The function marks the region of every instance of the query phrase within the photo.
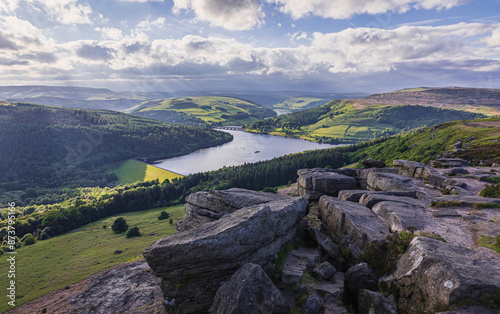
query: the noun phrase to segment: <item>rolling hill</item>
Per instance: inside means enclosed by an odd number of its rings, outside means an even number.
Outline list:
[[[258,121],[244,126],[245,130],[251,132],[293,137],[320,142],[340,143],[347,142],[351,143],[396,134],[402,131],[423,127],[430,126],[449,121],[484,117],[484,115],[469,112],[429,107],[404,105],[400,106],[386,105],[361,105],[357,102],[350,100],[331,101],[325,105],[298,112],[280,116],[272,119]]]
[[[274,109],[281,110],[298,111],[307,109],[323,105],[327,103],[333,99],[329,98],[321,98],[313,96],[301,96],[289,98],[285,100],[275,104],[271,107]]]
[[[147,101],[130,108],[126,112],[137,115],[171,123],[202,126],[215,125],[239,125],[274,116],[277,114],[270,109],[245,100],[231,97],[207,96],[200,96],[198,97],[192,97],[172,98]]]

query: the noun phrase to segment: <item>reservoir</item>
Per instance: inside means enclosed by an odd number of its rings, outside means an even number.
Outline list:
[[[301,152],[309,150],[322,149],[335,147],[340,145],[321,144],[298,139],[268,135],[254,134],[241,131],[223,130],[233,135],[233,141],[219,146],[199,150],[187,155],[168,159],[156,163],[155,166],[185,175],[193,173],[216,170],[225,166],[233,166],[267,160],[282,156],[288,154]]]

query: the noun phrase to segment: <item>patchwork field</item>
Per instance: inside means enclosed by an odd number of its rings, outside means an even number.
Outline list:
[[[183,177],[182,175],[172,172],[135,160],[128,160],[121,163],[119,167],[115,172],[118,178],[117,185],[132,183],[139,181],[149,181],[157,179],[162,182],[166,179],[173,180],[171,179]]]

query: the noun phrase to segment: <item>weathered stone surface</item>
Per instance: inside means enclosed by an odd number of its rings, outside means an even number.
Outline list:
[[[369,158],[368,158],[362,161],[363,168],[382,168],[386,167],[386,164],[384,162],[377,160]]]
[[[456,158],[441,158],[434,160],[430,161],[430,165],[433,167],[446,168],[456,167],[460,167],[471,166],[469,162],[465,160]]]
[[[294,237],[297,223],[306,213],[307,201],[303,198],[287,198],[287,200],[270,202],[266,204],[243,208],[232,213],[222,216],[219,220],[207,223],[193,229],[178,233],[154,242],[143,254],[153,271],[162,278],[162,288],[164,296],[168,300],[175,299],[175,304],[167,306],[167,312],[172,313],[197,313],[206,312],[212,303],[215,293],[222,282],[228,280],[233,273],[246,263],[255,263],[261,265],[266,272],[272,271],[272,260],[283,245]]]
[[[284,267],[282,274],[282,281],[287,284],[294,284],[300,281],[303,275],[304,271],[308,268],[312,268],[320,259],[321,253],[318,249],[312,248],[299,248],[299,249],[291,251],[289,255],[286,257]]]
[[[333,258],[337,258],[340,254],[340,250],[337,244],[336,244],[332,241],[317,228],[313,226],[308,229],[309,233],[313,239],[329,256]]]
[[[456,186],[447,186],[446,185],[445,190],[449,192],[449,194],[459,195],[463,195],[465,196],[470,195],[474,195],[474,193],[467,190],[463,188]]]
[[[496,198],[489,198],[477,196],[461,195],[443,195],[438,197],[432,198],[431,202],[435,203],[442,202],[452,202],[457,204],[453,206],[473,207],[472,206],[477,203],[493,203],[500,204],[500,199]]]
[[[317,279],[322,280],[326,280],[333,276],[335,274],[336,270],[331,264],[325,261],[319,265],[313,270],[313,274]]]
[[[372,211],[390,226],[391,232],[401,232],[405,230],[409,227],[414,227],[418,230],[424,230],[429,229],[435,226],[434,221],[423,212],[421,207],[413,205],[390,201],[382,201],[373,206]]]
[[[396,314],[398,313],[396,305],[388,299],[382,295],[376,292],[364,289],[360,289],[358,297],[358,314]]]
[[[362,250],[365,244],[377,241],[383,241],[389,235],[389,231],[387,225],[369,209],[361,204],[339,200],[338,198],[326,196],[321,196],[319,203],[319,217],[321,221],[323,229],[334,239],[340,239],[347,236],[358,249]]]
[[[318,195],[337,195],[340,190],[351,189],[356,187],[356,181],[354,178],[334,172],[319,171],[312,169],[308,172],[303,170],[298,170],[301,174],[298,179],[299,195],[304,196],[311,200],[318,199]]]
[[[398,170],[395,168],[372,168],[368,169],[357,169],[357,173],[356,178],[357,184],[360,189],[367,189],[368,185],[367,181],[368,179],[368,175],[371,173],[392,173],[397,174]]]
[[[340,192],[339,190],[338,198],[345,201],[355,202],[359,202],[359,199],[368,191],[364,190],[341,190]]]
[[[93,278],[87,290],[70,300],[71,307],[68,312],[73,313],[97,313],[101,314],[114,313],[166,313],[163,303],[163,295],[159,285],[159,279],[150,272],[146,271],[150,268],[144,260],[140,262],[135,263],[106,272]]]
[[[398,170],[398,174],[410,177],[426,180],[428,175],[435,173],[439,173],[438,171],[422,163],[417,162],[413,161],[399,160],[393,160],[393,164]]]
[[[238,271],[234,273],[230,280],[225,283],[218,289],[213,303],[209,310],[210,314],[265,313],[285,314],[289,313],[289,308],[283,296],[259,265],[248,263],[241,267]]]
[[[467,187],[466,183],[459,180],[453,179],[450,178],[439,174],[430,174],[427,178],[428,183],[442,188],[446,188],[446,186],[455,186],[463,188]]]
[[[406,191],[416,191],[418,186],[424,185],[421,181],[405,176],[389,173],[381,173],[373,172],[368,175],[367,183],[368,187],[376,191],[391,191],[395,190]]]
[[[347,303],[352,304],[355,309],[357,309],[359,290],[364,289],[374,291],[378,291],[378,279],[375,275],[372,269],[368,264],[364,263],[360,263],[349,268],[345,275],[345,295]]]
[[[360,198],[359,203],[369,208],[372,208],[376,204],[380,202],[387,201],[395,202],[400,203],[407,204],[420,207],[425,206],[429,204],[429,202],[415,199],[410,197],[402,196],[389,195],[382,193],[366,193]]]
[[[393,285],[399,289],[398,307],[406,312],[432,311],[437,305],[446,306],[465,304],[483,304],[494,299],[500,288],[500,260],[493,258],[489,255],[427,237],[415,237],[407,251],[398,261],[397,270],[391,275],[380,280],[388,286]]]
[[[303,314],[320,314],[323,309],[323,300],[318,295],[314,294],[311,294],[306,300],[302,306],[301,309],[300,313]]]
[[[449,170],[447,174],[447,175],[452,176],[460,175],[469,174],[469,171],[463,168],[459,167],[458,168],[454,168]]]
[[[441,210],[432,212],[432,216],[435,217],[439,218],[440,217],[460,217],[461,215],[457,213],[458,212],[454,210],[445,209]]]
[[[183,222],[177,225],[178,231],[189,230],[198,226],[204,223],[216,220],[225,215],[242,208],[266,203],[279,200],[285,200],[286,196],[270,193],[260,192],[236,188],[219,191],[215,190],[208,192],[202,191],[191,194],[186,198],[185,210],[186,212]]]
[[[416,199],[418,198],[416,191],[377,191],[357,190],[343,190],[339,192],[338,198],[342,200],[354,202],[360,202],[361,197],[373,194],[376,195],[388,195],[397,196],[408,197]]]

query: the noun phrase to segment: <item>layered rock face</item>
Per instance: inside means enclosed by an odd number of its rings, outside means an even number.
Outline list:
[[[254,263],[262,266],[266,272],[271,272],[274,268],[273,260],[281,247],[295,236],[298,222],[306,213],[307,201],[303,198],[280,197],[263,205],[245,207],[223,216],[216,221],[205,223],[193,229],[178,233],[154,242],[143,254],[155,274],[162,278],[161,286],[167,302],[166,308],[169,313],[206,313],[213,302],[216,292],[222,283],[230,278],[236,270],[247,263]]]
[[[498,260],[484,254],[462,247],[448,244],[436,239],[421,237],[417,237],[412,242],[406,253],[399,260],[397,270],[391,275],[381,280],[388,286],[397,287],[400,294],[399,307],[409,312],[431,312],[440,305],[463,304],[475,304],[479,301],[488,306],[494,305],[498,300],[500,289],[500,264]]]
[[[115,269],[95,277],[86,291],[70,300],[71,307],[68,312],[71,313],[93,313],[104,314],[113,313],[146,314],[154,313],[161,314],[167,314],[163,304],[163,295],[159,285],[159,279],[150,272],[151,270],[145,261],[142,262],[134,263],[122,268]]]
[[[273,201],[286,200],[286,197],[276,194],[252,191],[238,188],[233,188],[228,190],[204,192],[204,191],[194,193],[189,195],[186,199],[185,209],[186,213],[182,223],[178,223],[176,226],[177,231],[190,230],[204,223],[214,221],[241,208],[255,205],[264,204]]]

